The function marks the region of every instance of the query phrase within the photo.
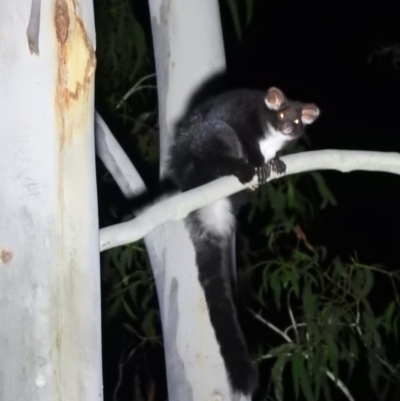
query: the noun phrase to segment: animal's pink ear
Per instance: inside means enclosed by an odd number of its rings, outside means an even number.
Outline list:
[[[279,110],[283,104],[285,102],[286,98],[282,91],[276,87],[272,87],[268,89],[265,99],[265,102],[267,106],[270,110]]]
[[[302,114],[301,119],[304,124],[310,124],[314,122],[317,118],[319,116],[320,112],[319,108],[314,104],[305,104],[302,109]]]

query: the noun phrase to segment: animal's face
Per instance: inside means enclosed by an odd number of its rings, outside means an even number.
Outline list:
[[[292,101],[286,98],[282,91],[272,86],[267,92],[265,99],[266,106],[270,111],[270,122],[275,130],[283,135],[288,137],[288,140],[298,137],[303,133],[305,125],[313,123],[319,115],[319,108],[313,104],[306,104],[296,101]]]

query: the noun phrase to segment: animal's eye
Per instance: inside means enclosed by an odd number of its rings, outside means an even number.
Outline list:
[[[294,122],[297,126],[300,122],[299,119],[295,119]]]
[[[280,112],[278,115],[280,119],[284,119],[285,115],[283,112]]]

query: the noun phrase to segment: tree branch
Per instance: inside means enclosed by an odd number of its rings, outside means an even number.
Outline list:
[[[249,183],[243,186],[234,176],[221,178],[203,186],[161,201],[148,209],[131,221],[107,227],[100,230],[100,250],[102,251],[139,240],[159,226],[170,221],[184,219],[190,212],[256,184],[256,177]],[[391,173],[400,175],[400,153],[394,153],[364,151],[320,150],[287,155],[281,158],[287,165],[286,175],[317,170],[335,170],[343,172],[347,172],[359,170]],[[272,175],[269,180],[276,179],[278,175]]]
[[[127,199],[132,198],[141,194],[146,191],[145,185],[139,174],[122,148],[119,144],[98,112],[96,110],[95,119],[96,152],[112,176]]]

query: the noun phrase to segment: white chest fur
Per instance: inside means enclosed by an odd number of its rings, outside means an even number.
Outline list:
[[[262,139],[259,143],[261,152],[263,155],[266,163],[270,160],[275,157],[276,153],[284,147],[288,140],[286,136],[279,131],[275,130],[269,123],[268,125],[268,130],[266,134],[266,138]]]

